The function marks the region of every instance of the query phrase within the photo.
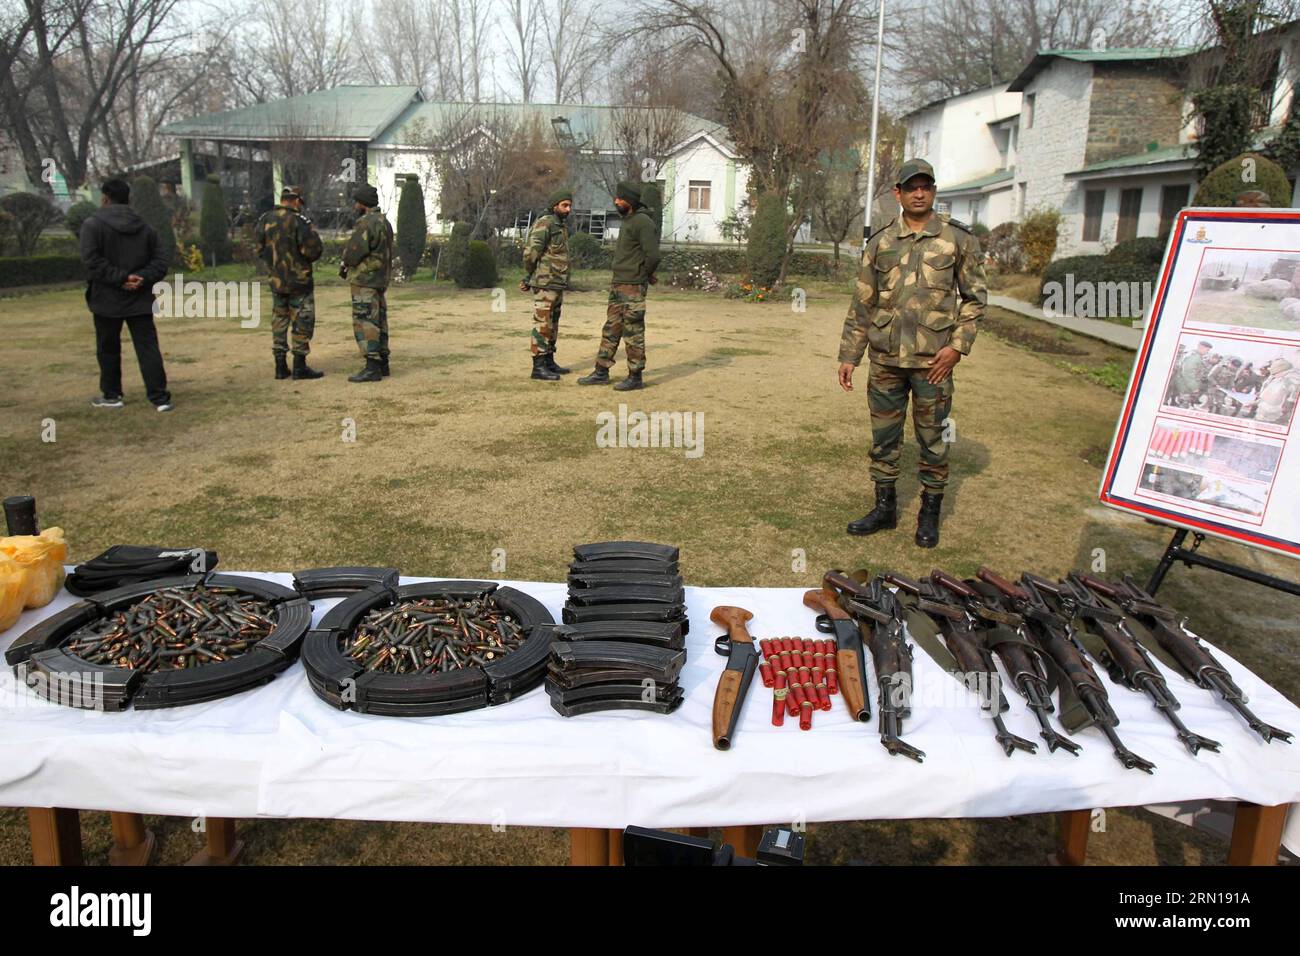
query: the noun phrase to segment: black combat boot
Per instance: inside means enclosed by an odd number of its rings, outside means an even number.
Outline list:
[[[577,380],[578,385],[600,385],[609,384],[610,379],[608,368],[597,365],[590,374]]]
[[[280,380],[290,378],[291,374],[290,370],[288,366],[285,353],[277,351],[273,353],[275,358],[275,379]]]
[[[943,495],[923,491],[918,515],[915,542],[918,547],[927,548],[935,548],[939,541],[940,512]]]
[[[539,354],[532,357],[533,364],[531,378],[536,380],[551,381],[560,381],[560,375],[551,370],[547,361],[547,355],[543,354]]]
[[[852,522],[847,527],[847,533],[851,535],[864,536],[883,530],[893,529],[897,527],[897,502],[895,484],[878,482],[875,485],[875,505],[872,511],[863,517]]]
[[[571,368],[559,366],[556,362],[554,352],[546,354],[547,366],[551,372],[561,375],[568,374],[572,372]]]
[[[324,373],[316,370],[307,365],[306,359],[306,355],[295,354],[292,375],[293,380],[308,379],[318,379],[324,377]]]
[[[356,374],[348,377],[348,381],[354,383],[379,382],[382,377],[380,360],[376,357],[367,356],[365,368]]]
[[[641,371],[629,372],[627,377],[612,388],[616,391],[623,391],[638,390],[644,388]]]
[[[385,355],[380,358],[380,371],[382,377],[390,377],[389,359],[389,355]]]

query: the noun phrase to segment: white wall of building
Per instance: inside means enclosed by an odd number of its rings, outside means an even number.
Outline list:
[[[1189,185],[1189,199],[1194,192],[1195,176],[1190,170],[1156,175],[1127,176],[1071,182],[1076,200],[1072,205],[1079,211],[1063,214],[1055,257],[1102,254],[1114,247],[1117,241],[1121,192],[1126,189],[1142,188],[1142,195],[1137,226],[1137,237],[1153,237],[1159,234],[1161,199],[1164,186]],[[1099,239],[1095,241],[1083,241],[1085,192],[1094,190],[1105,191],[1105,202],[1101,222]]]
[[[1021,93],[1008,93],[1003,85],[954,97],[910,115],[907,119],[907,156],[925,158],[934,167],[938,184],[957,184],[1004,168],[1003,157],[988,123],[1017,114],[1021,107]],[[1006,157],[1006,165],[1015,164],[1014,150]]]
[[[667,192],[665,196],[666,212],[662,240],[666,243],[702,242],[715,243],[726,241],[721,230],[721,225],[745,199],[748,180],[748,169],[735,163],[723,152],[705,138],[698,138],[673,155],[665,168]],[[708,184],[709,200],[707,209],[692,210],[690,206],[691,182]],[[728,176],[732,179],[732,203],[728,205]]]

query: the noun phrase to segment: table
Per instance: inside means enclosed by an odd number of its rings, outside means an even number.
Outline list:
[[[0,677],[0,805],[30,807],[34,853],[49,863],[74,860],[76,808],[113,811],[118,857],[138,861],[149,843],[138,813],[202,817],[209,823],[205,863],[237,860],[234,819],[307,817],[570,827],[574,862],[617,861],[619,850],[607,835],[630,824],[662,828],[728,827],[741,852],[755,844],[755,827],[775,822],[994,816],[1063,812],[1059,861],[1082,862],[1090,808],[1213,799],[1240,801],[1233,861],[1273,862],[1280,843],[1300,852],[1300,819],[1287,808],[1300,798],[1300,754],[1294,746],[1263,743],[1211,695],[1169,673],[1188,727],[1222,742],[1223,753],[1190,757],[1144,696],[1113,686],[1110,694],[1126,745],[1158,766],[1154,777],[1120,768],[1099,731],[1082,732],[1083,754],[1002,755],[971,697],[919,651],[916,656],[913,710],[903,736],[928,754],[923,765],[886,754],[870,726],[854,723],[838,700],[830,713],[817,713],[813,731],[770,727],[770,694],[756,678],[731,751],[714,751],[709,735],[713,690],[724,661],[713,652],[710,608],[723,602],[751,609],[754,636],[817,635],[798,588],[687,588],[689,660],[680,677],[686,700],[672,717],[628,711],[561,719],[540,688],[506,705],[438,718],[396,719],[336,711],[314,696],[298,663],[267,685],[220,701],[161,711],[102,713],[78,711],[42,702],[7,671]],[[1300,710],[1229,656],[1215,650],[1263,720],[1300,731]],[[503,582],[534,595],[558,617],[566,589],[558,583]],[[0,639],[0,650],[32,624],[76,600],[63,592],[50,606],[28,613]],[[1014,696],[1005,721],[1011,731],[1036,741],[1036,722]],[[254,574],[288,584],[289,574]],[[335,602],[319,601],[316,620]]]

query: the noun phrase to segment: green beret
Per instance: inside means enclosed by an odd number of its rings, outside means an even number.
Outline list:
[[[572,190],[566,187],[563,187],[556,190],[549,196],[548,203],[548,208],[553,208],[561,202],[574,200]]]

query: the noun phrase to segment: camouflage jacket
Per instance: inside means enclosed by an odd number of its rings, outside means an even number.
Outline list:
[[[1290,369],[1274,375],[1270,375],[1259,392],[1255,421],[1267,423],[1287,424],[1300,397],[1300,370]]]
[[[900,216],[867,240],[854,296],[844,324],[838,361],[858,365],[869,346],[871,361],[901,368],[922,368],[946,345],[968,355],[976,336],[978,320],[983,317],[987,299],[985,275],[979,243],[965,225],[944,215],[934,214],[919,233],[912,233]]]
[[[1208,382],[1208,372],[1203,358],[1197,351],[1190,351],[1180,360],[1176,374],[1175,392],[1179,394],[1195,393],[1203,390]]]
[[[562,290],[567,289],[569,276],[568,235],[564,223],[554,213],[548,213],[537,220],[530,230],[523,253],[523,265],[533,289]]]
[[[1210,372],[1209,379],[1210,383],[1217,388],[1225,390],[1232,390],[1238,371],[1226,362],[1222,362]]]
[[[393,230],[383,212],[376,207],[367,211],[357,222],[342,255],[343,262],[348,268],[348,281],[353,285],[382,290],[387,288],[391,282],[393,251]]]
[[[267,264],[269,271],[269,284],[273,292],[281,294],[300,294],[313,290],[313,263],[320,258],[323,252],[322,242],[311,221],[290,207],[281,205],[263,214],[255,226],[254,234],[259,255]]]

